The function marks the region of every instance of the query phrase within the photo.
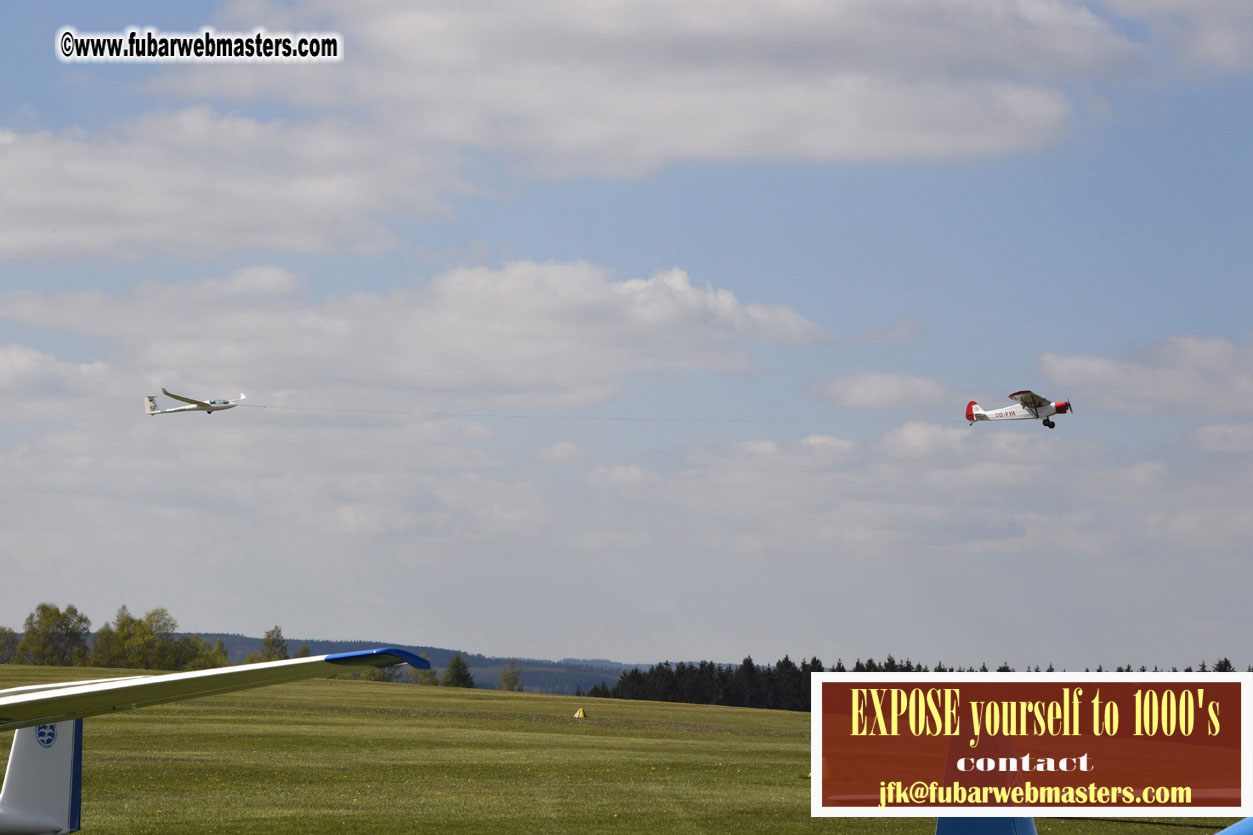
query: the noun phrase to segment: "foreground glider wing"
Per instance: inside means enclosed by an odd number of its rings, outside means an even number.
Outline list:
[[[163,387],[162,390],[163,394],[173,399],[202,407],[209,410],[212,406],[206,402],[189,398],[172,393]]]
[[[16,729],[0,796],[0,833],[7,835],[63,835],[80,829],[82,773],[82,717],[91,716],[332,674],[354,667],[383,667],[406,663],[421,669],[430,669],[429,661],[397,647],[377,649],[181,673],[38,685],[0,690],[0,729]]]
[[[350,667],[382,667],[405,663],[420,669],[429,669],[429,661],[397,647],[161,675],[142,676],[0,690],[0,730],[26,727],[280,683],[334,674]]]

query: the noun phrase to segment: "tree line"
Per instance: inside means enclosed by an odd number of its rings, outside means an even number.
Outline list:
[[[113,621],[92,633],[90,619],[71,604],[63,610],[51,603],[41,603],[27,616],[20,636],[10,627],[0,627],[0,662],[39,665],[108,667],[179,671],[205,669],[230,665],[226,649],[221,638],[211,648],[199,635],[176,637],[177,621],[165,608],[156,608],[139,617],[133,616],[125,605],[119,608]],[[292,657],[279,625],[265,632],[260,648],[246,657],[245,664],[308,657],[311,651],[303,644]],[[413,671],[410,682],[472,688],[476,685],[466,660],[457,652],[441,679],[431,670]],[[396,668],[388,667],[342,673],[338,676],[381,681],[401,680]],[[500,673],[500,689],[522,691],[516,661],[511,661]]]
[[[991,672],[985,663],[977,667],[952,667],[939,662],[931,668],[909,660],[899,661],[889,654],[884,662],[857,659],[850,670],[841,660],[828,670],[817,657],[798,665],[786,655],[772,666],[757,666],[749,656],[739,665],[721,665],[707,661],[671,664],[668,660],[643,672],[638,666],[622,673],[612,689],[604,682],[594,686],[584,695],[595,697],[661,701],[804,711],[811,710],[810,672],[892,673],[909,672]],[[1209,665],[1202,660],[1195,672],[1235,672],[1235,666],[1225,657]],[[1007,662],[996,667],[996,672],[1017,672]],[[1131,664],[1115,668],[1115,672],[1135,672]],[[1051,663],[1043,672],[1056,672]],[[1042,672],[1037,666],[1024,672]],[[1138,672],[1149,672],[1146,666],[1139,666]],[[1190,665],[1183,672],[1194,672]],[[1153,672],[1164,672],[1155,666]],[[1105,672],[1099,665],[1096,672]]]
[[[642,671],[637,667],[622,673],[612,690],[603,682],[591,688],[586,695],[596,697],[605,697],[806,711],[810,709],[810,673],[826,671],[817,657],[797,665],[786,656],[772,667],[758,667],[749,656],[738,666],[725,666],[706,661],[695,663],[679,662],[673,665],[667,661]]]
[[[125,605],[119,608],[114,619],[93,633],[90,619],[71,604],[63,610],[51,603],[41,603],[26,617],[20,637],[12,628],[0,627],[0,663],[10,662],[39,665],[111,667],[158,670],[195,670],[226,666],[228,661],[226,648],[220,639],[211,647],[197,635],[176,637],[177,622],[166,608],[156,608],[139,617],[133,616]],[[281,657],[287,658],[285,643]]]
[[[175,637],[177,622],[165,608],[156,608],[137,618],[122,605],[113,620],[92,634],[90,620],[70,604],[63,610],[50,603],[41,603],[27,617],[20,637],[12,628],[0,627],[0,663],[109,667],[160,670],[196,670],[228,665],[227,651],[220,638],[212,648],[198,635]],[[884,661],[857,659],[850,669],[841,660],[828,670],[816,656],[797,665],[786,655],[772,666],[757,666],[749,656],[739,665],[723,665],[707,661],[657,664],[644,671],[637,667],[622,673],[612,688],[603,682],[575,695],[806,711],[810,710],[810,672],[892,673],[903,672],[989,672],[988,666],[954,667],[938,662],[932,667],[888,655]],[[408,680],[416,684],[475,688],[474,678],[462,655],[457,652],[440,678],[434,670],[410,670]],[[266,632],[259,650],[246,656],[247,663],[288,659],[288,646],[279,626]],[[500,689],[521,691],[520,671],[515,660],[500,671]],[[383,681],[402,680],[397,668],[378,668],[344,675]],[[1202,661],[1194,671],[1233,672],[1235,667],[1226,656],[1211,664]],[[304,644],[293,657],[308,657],[310,649]],[[1136,672],[1130,664],[1115,668],[1115,672]],[[1006,662],[996,672],[1015,672]],[[1043,672],[1056,672],[1051,663]],[[1025,671],[1042,672],[1038,665]],[[1137,671],[1150,672],[1143,664]]]

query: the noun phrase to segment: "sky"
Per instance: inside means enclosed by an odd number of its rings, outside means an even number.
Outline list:
[[[185,630],[409,643],[519,658],[606,658],[621,661],[907,658],[930,665],[1180,666],[1228,657],[1241,669],[1253,663],[1247,601],[1253,578],[1251,195],[1253,191],[1253,7],[1243,0],[840,0],[834,3],[642,0],[427,3],[49,3],[9,2],[0,50],[0,624],[17,628],[40,601],[75,605],[101,627],[124,604],[134,613],[165,606]],[[58,31],[338,32],[344,55],[337,63],[67,63],[57,59]],[[1051,431],[1035,421],[966,425],[967,401],[996,407],[1021,388],[1076,405]],[[143,398],[164,388],[197,398],[248,398],[229,413],[144,416]]]

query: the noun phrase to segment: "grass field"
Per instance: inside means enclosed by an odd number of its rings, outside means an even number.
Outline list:
[[[809,814],[809,715],[799,713],[424,687],[337,680],[311,680],[85,720],[83,826],[86,833],[526,832],[822,832],[930,835],[934,819],[810,819]],[[1037,819],[1040,834],[1183,835],[1216,832],[1234,819],[1174,819],[1152,823],[1123,820]],[[119,675],[124,671],[0,666],[0,688],[38,682]],[[586,721],[571,718],[580,706],[589,713]],[[1,757],[7,760],[9,734],[3,734]]]

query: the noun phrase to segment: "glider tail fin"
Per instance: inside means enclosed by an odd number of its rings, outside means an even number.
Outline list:
[[[71,833],[79,830],[81,816],[82,718],[57,723],[21,728],[16,731],[0,796],[0,831],[7,833]]]
[[[973,423],[978,420],[987,420],[986,412],[981,408],[977,402],[972,400],[968,403],[966,411],[966,420]]]
[[[150,415],[155,414],[159,411],[158,408],[155,396],[145,396],[146,409],[146,413]]]

